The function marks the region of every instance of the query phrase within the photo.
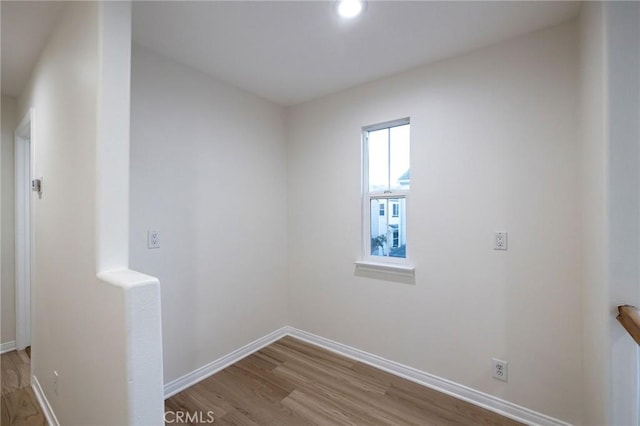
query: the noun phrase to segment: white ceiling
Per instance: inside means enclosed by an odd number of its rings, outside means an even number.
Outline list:
[[[133,34],[135,42],[208,74],[282,105],[295,104],[431,62],[570,20],[578,14],[580,3],[555,1],[497,1],[444,2],[426,1],[370,1],[364,14],[352,21],[341,20],[333,11],[334,2],[328,1],[260,1],[254,2],[236,1],[232,2],[138,2],[134,4]]]
[[[8,1],[2,0],[0,4],[1,12],[1,72],[2,76],[0,84],[2,94],[15,97],[19,95],[27,81],[50,34],[64,4],[63,2],[43,1]]]
[[[342,20],[333,14],[333,1],[225,1],[204,2],[179,1],[175,2],[135,2],[133,8],[133,33],[135,42],[224,81],[283,105],[296,104],[431,62],[570,20],[577,15],[580,2],[542,1],[496,1],[445,2],[427,1],[370,1],[363,15],[351,21]],[[26,82],[61,10],[62,2],[1,1],[2,93],[17,97]]]

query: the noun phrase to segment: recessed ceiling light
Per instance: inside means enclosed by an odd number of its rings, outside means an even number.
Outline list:
[[[337,12],[341,17],[349,19],[360,15],[364,8],[363,0],[339,0],[337,3]]]

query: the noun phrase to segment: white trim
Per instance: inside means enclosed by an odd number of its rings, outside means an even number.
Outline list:
[[[256,352],[272,343],[289,334],[289,327],[285,326],[238,349],[185,375],[166,384],[164,388],[165,399],[170,397],[216,373],[221,370]]]
[[[355,261],[354,263],[358,269],[375,272],[382,272],[390,274],[403,276],[414,277],[415,273],[415,267],[411,265],[398,264],[390,263],[380,263],[365,261]]]
[[[32,233],[33,213],[33,206],[30,186],[34,168],[35,110],[30,108],[15,131],[15,254],[16,340],[16,349],[22,350],[31,344],[31,320],[32,304],[31,291],[32,269],[32,255],[33,237]]]
[[[6,342],[0,344],[0,354],[2,354],[16,350],[16,344],[15,340],[13,341]]]
[[[208,377],[285,336],[290,336],[363,363],[467,402],[528,425],[543,426],[571,426],[568,423],[454,382],[428,373],[363,351],[289,326],[285,326],[190,373],[165,385],[165,398],[168,398]]]
[[[387,372],[478,406],[515,420],[529,425],[560,426],[566,426],[570,424],[556,419],[468,387],[422,371],[366,352],[307,332],[290,327],[289,335],[296,338],[358,361]]]
[[[41,387],[37,378],[34,374],[31,381],[31,385],[35,395],[49,426],[59,426],[60,424],[44,392]]]

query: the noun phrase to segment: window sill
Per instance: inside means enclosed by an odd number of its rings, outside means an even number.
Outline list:
[[[373,262],[367,261],[356,261],[355,264],[357,269],[368,271],[377,272],[382,272],[390,274],[408,277],[414,277],[415,273],[415,267],[411,265],[407,265],[384,263]]]

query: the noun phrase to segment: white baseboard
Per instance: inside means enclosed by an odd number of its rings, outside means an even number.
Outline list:
[[[15,340],[13,341],[11,341],[3,343],[0,344],[0,354],[3,354],[11,351],[16,350],[16,344]]]
[[[419,384],[436,390],[451,396],[523,423],[536,426],[570,426],[570,424],[468,387],[428,373],[366,352],[289,326],[285,326],[233,352],[165,385],[165,398],[168,398],[212,375],[230,365],[248,356],[266,346],[287,335],[355,360]]]
[[[290,327],[288,335],[371,366],[462,400],[497,413],[504,416],[529,425],[552,426],[570,426],[566,422],[559,420],[493,396],[419,370],[366,352],[313,334]]]
[[[54,412],[45,395],[35,374],[32,378],[31,384],[35,394],[37,400],[43,412],[49,426],[59,426],[60,424],[57,419]]]
[[[214,374],[219,371],[235,363],[283,337],[288,334],[289,327],[285,326],[238,349],[218,359],[195,370],[177,379],[165,384],[164,389],[165,398],[168,398]]]

